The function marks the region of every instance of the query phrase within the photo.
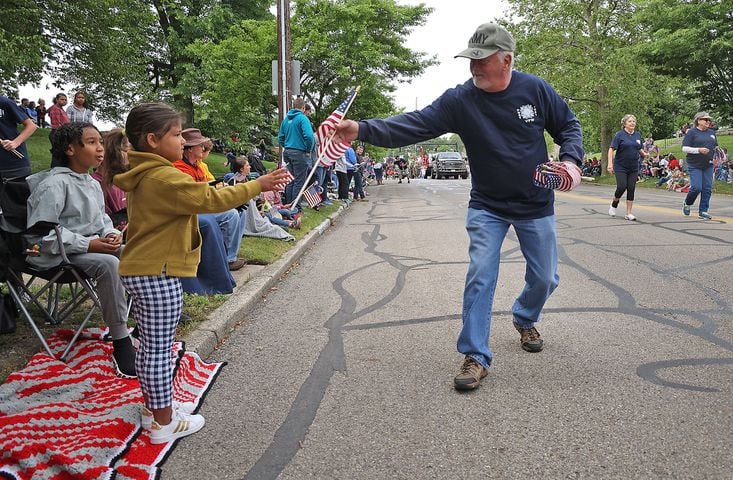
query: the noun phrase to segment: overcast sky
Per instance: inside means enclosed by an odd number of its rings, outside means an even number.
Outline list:
[[[464,82],[469,78],[468,60],[463,58],[453,58],[455,54],[465,48],[469,39],[478,25],[501,18],[505,7],[504,0],[397,0],[399,4],[412,5],[423,3],[434,9],[425,25],[415,29],[407,41],[408,48],[436,55],[439,64],[429,68],[422,76],[406,84],[400,84],[395,94],[396,105],[409,111],[422,108],[430,103],[447,89]],[[51,106],[51,100],[58,90],[52,86],[49,79],[45,78],[40,87],[25,86],[20,88],[20,96],[35,101],[40,97],[46,99],[47,107]],[[102,128],[109,128],[113,125],[100,122]],[[71,104],[73,92],[68,92]]]
[[[464,82],[470,77],[468,60],[464,58],[454,58],[455,54],[466,48],[469,39],[480,24],[501,19],[506,6],[502,0],[398,0],[399,4],[414,5],[422,3],[434,9],[425,25],[415,29],[406,44],[411,49],[437,55],[439,64],[431,67],[420,77],[407,84],[400,84],[395,94],[395,100],[398,107],[402,107],[409,111],[425,107],[446,90]]]

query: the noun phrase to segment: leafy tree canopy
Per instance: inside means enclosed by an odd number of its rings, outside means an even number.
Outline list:
[[[641,26],[647,40],[638,46],[639,55],[659,73],[686,79],[693,86],[695,95],[700,101],[699,108],[717,111],[721,118],[729,122],[733,120],[733,5],[730,0],[689,1],[683,0],[647,0],[639,2],[640,7],[635,17],[636,22]]]

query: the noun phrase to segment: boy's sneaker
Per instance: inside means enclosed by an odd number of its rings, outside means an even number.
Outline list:
[[[633,214],[629,213],[630,214],[625,215],[625,219],[628,220],[632,221],[636,221],[637,219]]]
[[[120,377],[127,379],[133,379],[137,378],[135,366],[135,358],[136,354],[131,337],[128,335],[127,337],[113,341],[113,349],[112,360],[116,374]]]
[[[172,419],[170,423],[166,425],[161,425],[154,421],[152,422],[150,430],[150,440],[152,444],[159,444],[168,443],[180,438],[190,435],[197,432],[203,428],[205,421],[203,416],[196,414],[187,414],[174,409],[172,415]]]
[[[196,408],[196,404],[193,402],[184,402],[172,401],[172,407],[173,411],[180,411],[186,414],[192,414]],[[143,428],[150,431],[154,420],[153,412],[143,405],[141,413],[141,424]]]
[[[688,205],[686,204],[686,200],[683,200],[683,206],[682,210],[684,215],[689,216],[690,214],[690,205]]]
[[[478,387],[482,378],[484,378],[488,373],[487,369],[474,359],[467,355],[464,360],[459,372],[454,378],[454,388],[458,390],[472,390]]]
[[[611,217],[615,217],[616,215],[616,207],[615,209],[612,205],[611,207],[609,207],[608,213]]]
[[[522,349],[528,352],[540,352],[543,348],[543,341],[540,337],[539,333],[535,327],[527,328],[522,327],[515,323],[514,324],[516,330],[520,333],[521,337],[520,341]]]
[[[713,218],[709,213],[705,212],[699,212],[699,218],[700,218],[708,220]]]

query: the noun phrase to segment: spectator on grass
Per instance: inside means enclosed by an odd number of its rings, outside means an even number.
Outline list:
[[[85,92],[79,91],[75,93],[73,104],[66,108],[66,112],[71,122],[85,122],[92,123],[92,111],[87,106],[86,97]]]
[[[48,110],[51,126],[50,138],[52,138],[56,131],[63,125],[70,121],[68,116],[64,108],[68,102],[66,94],[62,93],[58,93],[53,100],[53,105]],[[55,166],[52,159],[51,167]]]
[[[311,164],[310,153],[314,143],[314,136],[311,124],[305,113],[305,100],[299,96],[293,103],[293,108],[289,111],[280,126],[278,138],[279,144],[283,149],[283,159],[294,179],[286,188],[286,202],[292,202],[305,184]],[[301,205],[294,205],[295,208],[301,209]]]
[[[113,183],[114,176],[127,170],[129,166],[127,154],[131,147],[122,129],[117,128],[110,131],[104,135],[104,144],[105,148],[104,159],[91,176],[100,183],[104,198],[105,211],[111,218],[116,229],[123,231],[127,226],[127,213],[125,192]]]
[[[26,108],[26,112],[31,119],[36,125],[38,120],[38,119],[35,102],[31,101],[29,101],[27,106]]]
[[[258,206],[258,213],[269,220],[273,224],[282,227],[299,229],[301,224],[301,216],[296,214],[283,206],[281,202],[281,192],[273,191],[261,193],[255,204]],[[249,176],[251,168],[246,156],[239,156],[236,160],[239,170],[229,181],[232,185],[238,183],[246,182],[250,180]],[[269,198],[273,203],[268,202]]]
[[[245,215],[244,210],[230,209],[223,212],[213,214],[224,238],[229,269],[235,271],[240,269],[246,265],[246,260],[238,258],[238,254],[242,239],[244,235]],[[204,183],[208,182],[206,173],[201,166],[201,161],[204,155],[204,145],[209,139],[201,134],[200,129],[190,128],[180,132],[185,140],[182,160],[174,161],[173,166],[192,177],[195,181]]]
[[[8,97],[0,95],[0,146],[0,177],[7,178],[25,177],[31,174],[31,170],[26,141],[38,127],[13,100]],[[23,124],[23,130],[19,133],[18,124]]]
[[[337,197],[339,201],[348,206],[350,202],[349,195],[349,182],[346,157],[344,152],[334,163],[334,171],[337,177],[337,185],[338,193]]]
[[[354,170],[354,186],[353,197],[355,201],[369,201],[365,198],[364,185],[364,176],[363,174],[365,169],[364,150],[363,146],[357,146],[355,153],[357,163],[356,164]]]
[[[213,149],[214,143],[209,139],[201,145],[203,150],[202,157],[199,163],[206,177],[207,181],[211,182],[215,180],[215,176],[211,173],[206,160],[209,156]]]
[[[39,99],[36,108],[37,127],[42,128],[46,128],[48,125],[45,120],[47,111],[45,104],[45,99]]]

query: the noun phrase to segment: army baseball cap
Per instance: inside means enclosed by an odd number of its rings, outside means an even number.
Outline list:
[[[494,23],[486,23],[479,26],[468,42],[468,48],[458,54],[453,58],[462,57],[476,60],[485,58],[499,51],[508,51],[513,52],[515,48],[515,42],[512,36],[506,29],[499,25]]]

